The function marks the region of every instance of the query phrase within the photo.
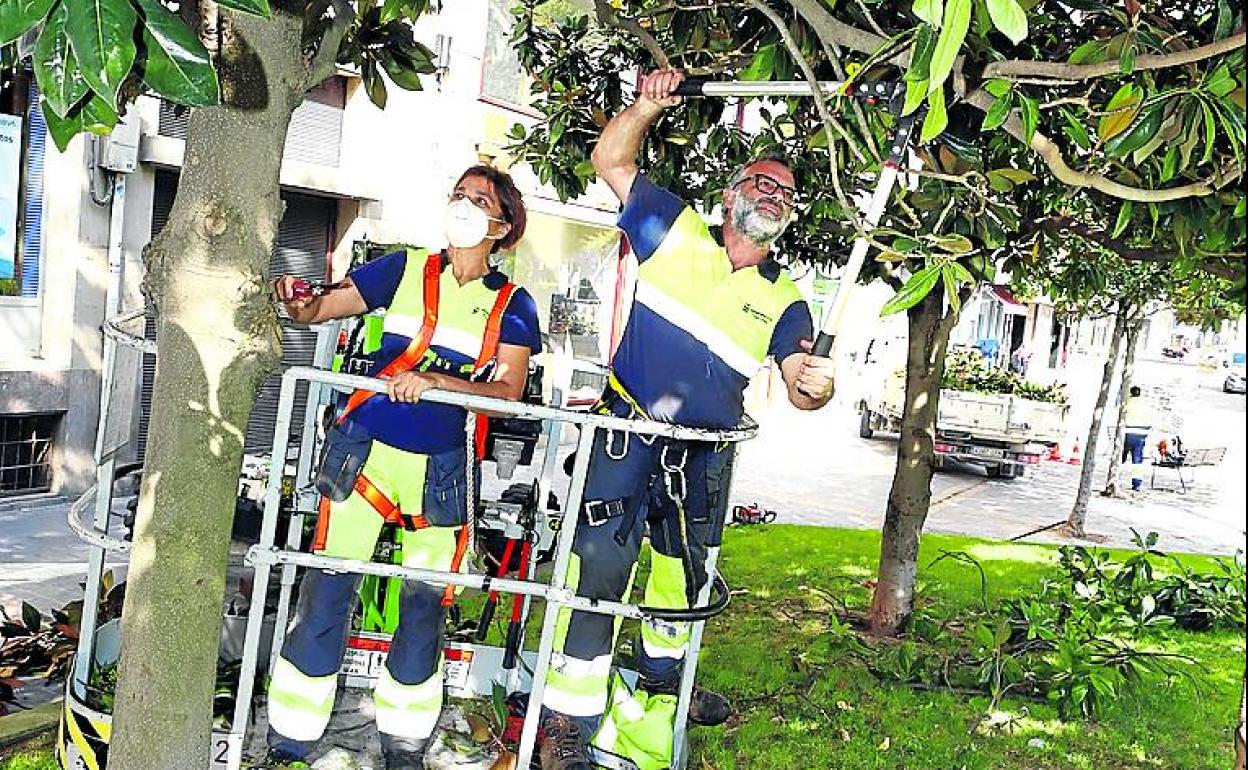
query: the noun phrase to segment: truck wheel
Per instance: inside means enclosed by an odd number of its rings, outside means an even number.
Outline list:
[[[859,432],[859,436],[865,439],[869,439],[873,438],[874,432],[871,422],[871,411],[864,407],[861,413]]]

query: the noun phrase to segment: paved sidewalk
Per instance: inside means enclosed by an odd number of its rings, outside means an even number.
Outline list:
[[[779,401],[759,416],[760,435],[743,446],[730,504],[758,503],[777,512],[779,522],[820,526],[877,529],[882,526],[895,463],[897,437],[882,433],[869,440],[858,437],[858,416],[847,408],[833,406],[816,413],[801,412]],[[1107,546],[1131,547],[1132,527],[1141,532],[1157,531],[1161,536],[1158,548],[1179,552],[1230,554],[1245,548],[1243,458],[1231,453],[1221,467],[1198,470],[1197,483],[1189,494],[1179,494],[1173,471],[1158,472],[1158,486],[1167,485],[1172,489],[1147,490],[1135,498],[1101,498],[1108,457],[1099,457],[1087,519],[1087,531],[1105,537]],[[1026,477],[1010,481],[990,479],[978,468],[963,466],[935,474],[932,484],[932,503],[924,531],[1008,539],[1067,518],[1076,494],[1080,467],[1047,461],[1028,469]],[[1031,542],[1071,543],[1050,532],[1025,538]]]

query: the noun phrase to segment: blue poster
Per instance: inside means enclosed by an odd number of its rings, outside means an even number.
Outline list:
[[[22,120],[20,116],[0,114],[0,280],[15,278],[18,203],[20,186],[20,160],[21,154]]]

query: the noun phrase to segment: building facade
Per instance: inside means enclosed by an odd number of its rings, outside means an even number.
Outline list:
[[[554,309],[572,301],[584,305],[568,355],[604,363],[613,321],[609,302],[589,302],[582,285],[592,284],[594,299],[614,298],[620,242],[613,225],[617,201],[600,185],[578,201],[563,204],[524,167],[510,165],[506,134],[514,123],[533,123],[537,115],[524,104],[530,87],[507,43],[508,5],[504,0],[468,0],[433,5],[417,26],[417,37],[437,53],[438,74],[425,78],[425,91],[409,92],[392,87],[385,111],[371,105],[357,76],[344,70],[309,93],[292,118],[279,181],[286,206],[270,270],[320,280],[340,278],[348,270],[357,241],[442,245],[441,213],[454,180],[470,165],[482,161],[509,168],[525,196],[530,214],[529,234],[505,268],[534,294],[547,329]],[[172,206],[185,147],[187,114],[180,107],[142,96],[110,139],[77,136],[63,154],[48,139],[31,79],[20,75],[6,86],[0,128],[0,257],[0,494],[80,492],[92,482],[102,363],[101,323],[110,312],[142,308],[143,248],[162,227]],[[275,381],[261,389],[248,431],[248,451],[260,451],[276,405]],[[145,434],[154,361],[148,359],[136,377],[132,427],[137,438]],[[316,332],[288,324],[282,329],[286,363],[305,363],[311,358]],[[5,136],[20,140],[20,152],[5,155]]]

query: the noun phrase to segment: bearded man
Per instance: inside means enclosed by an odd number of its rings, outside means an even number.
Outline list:
[[[825,405],[834,391],[830,359],[810,355],[813,326],[809,308],[784,268],[771,255],[771,247],[792,218],[796,194],[793,172],[780,155],[752,159],[735,173],[723,193],[724,217],[722,245],[692,208],[639,173],[636,159],[645,134],[662,112],[683,102],[674,94],[684,75],[676,70],[658,70],[642,78],[635,102],[607,123],[592,156],[595,169],[624,205],[618,222],[639,262],[636,292],[598,411],[622,417],[655,420],[711,429],[735,428],[743,417],[743,390],[770,356],[779,363],[792,405],[810,411]],[[588,599],[619,601],[628,593],[642,540],[648,529],[653,555],[643,604],[668,608],[689,608],[708,578],[705,567],[706,550],[719,544],[726,506],[729,451],[721,445],[600,432],[591,457],[584,502],[577,524],[567,584]],[[611,616],[563,610],[545,693],[541,756],[543,770],[589,770],[586,746],[606,710],[616,623]],[[650,704],[676,693],[690,632],[689,623],[644,622],[638,651],[640,687]],[[688,718],[692,724],[719,724],[731,713],[725,698],[696,687]]]

